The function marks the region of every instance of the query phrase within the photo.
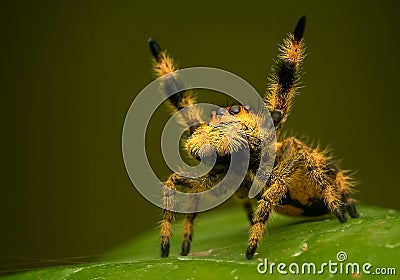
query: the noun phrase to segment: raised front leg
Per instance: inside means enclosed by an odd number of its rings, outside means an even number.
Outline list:
[[[304,48],[303,37],[306,19],[303,15],[299,20],[293,33],[288,35],[284,40],[279,50],[279,54],[269,79],[269,85],[264,99],[268,109],[270,112],[276,129],[278,132],[285,122],[292,106],[295,95],[298,88],[301,68],[301,64],[304,58],[305,46]]]

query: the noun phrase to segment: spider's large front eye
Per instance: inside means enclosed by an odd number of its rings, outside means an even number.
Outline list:
[[[240,106],[238,105],[233,105],[235,106],[231,106],[229,110],[230,113],[233,114],[238,114],[240,111]]]

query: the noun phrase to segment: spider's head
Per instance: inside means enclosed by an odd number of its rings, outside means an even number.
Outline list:
[[[222,107],[217,110],[212,112],[210,122],[202,125],[196,129],[193,133],[187,140],[185,144],[186,149],[196,158],[201,158],[209,156],[216,151],[218,157],[223,157],[228,155],[235,151],[243,149],[248,145],[250,151],[259,146],[260,140],[261,129],[264,119],[257,114],[248,106],[235,105],[228,107]]]

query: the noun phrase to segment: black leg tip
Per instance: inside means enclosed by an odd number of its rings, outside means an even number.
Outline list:
[[[337,218],[340,223],[343,223],[347,221],[346,215],[345,217],[343,210],[342,212],[341,208],[339,208],[335,211],[333,211],[334,214]]]
[[[163,257],[164,258],[169,256],[169,254],[170,248],[169,243],[165,243],[167,244],[161,244],[161,257]]]
[[[346,217],[343,213],[342,211],[341,213],[337,215],[338,220],[340,223],[344,223],[347,222],[347,218]]]
[[[254,255],[257,247],[253,247],[249,246],[246,251],[246,255],[245,253],[246,259],[251,260]]]
[[[357,212],[353,213],[350,214],[351,218],[359,218],[360,216],[361,215]]]
[[[360,215],[359,214],[356,209],[354,204],[349,204],[351,205],[348,205],[347,209],[349,214],[351,218],[359,218]]]
[[[148,42],[150,50],[155,59],[158,60],[160,58],[161,50],[160,46],[159,45],[153,38],[149,38]]]
[[[179,253],[183,256],[187,256],[189,254],[190,250],[190,241],[183,241],[182,246],[181,253]]]
[[[298,21],[295,28],[294,33],[294,40],[298,42],[303,38],[306,22],[306,17],[304,14]]]

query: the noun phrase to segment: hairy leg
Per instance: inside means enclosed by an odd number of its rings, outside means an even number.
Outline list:
[[[303,35],[305,27],[306,18],[302,17],[298,22],[293,33],[287,36],[280,48],[278,57],[270,75],[268,88],[264,99],[268,109],[274,122],[275,127],[278,132],[285,122],[290,111],[297,90],[299,86],[299,82],[301,66],[302,61],[304,58],[305,47],[303,41]]]
[[[187,127],[189,127],[190,133],[194,131],[202,121],[200,114],[197,108],[193,106],[196,100],[192,91],[190,90],[181,90],[184,88],[184,84],[180,81],[178,75],[174,72],[178,70],[172,58],[168,55],[166,51],[162,51],[157,42],[153,39],[149,39],[149,44],[150,50],[154,58],[154,71],[157,77],[161,77],[163,82],[162,84],[164,92],[168,95],[169,104],[171,105],[172,113],[185,108],[187,109],[181,111],[183,117],[180,121]],[[171,93],[175,92],[175,94]]]
[[[165,183],[163,191],[163,207],[164,205],[163,216],[160,224],[161,242],[161,257],[168,257],[170,249],[170,243],[172,232],[172,224],[175,219],[176,215],[175,211],[167,210],[165,209],[174,209],[175,204],[174,191],[176,191],[179,184],[184,182],[183,178],[176,174],[172,174]]]
[[[164,190],[164,204],[163,217],[161,223],[161,256],[166,258],[169,254],[170,244],[172,232],[172,224],[175,219],[176,213],[173,211],[164,209],[174,209],[176,203],[174,194],[176,190],[184,191],[184,188],[187,192],[195,194],[211,189],[224,177],[224,173],[218,170],[216,174],[212,172],[202,177],[194,179],[186,178],[175,173],[171,175],[165,183]],[[197,215],[196,212],[198,201],[196,195],[188,201],[193,212],[185,215],[184,224],[183,240],[182,245],[181,255],[187,255],[190,251],[190,245],[193,235],[193,222]]]
[[[194,188],[200,183],[194,179],[189,179],[174,173],[169,177],[165,183],[163,191],[163,205],[164,207],[160,230],[161,232],[161,257],[168,257],[169,253],[171,236],[172,234],[172,225],[176,217],[176,213],[172,210],[166,210],[169,209],[175,209],[175,190],[183,191],[183,187]],[[194,214],[193,218],[189,219],[190,223],[192,224],[195,216]],[[187,226],[188,229],[192,230],[192,226]],[[191,232],[188,236],[191,240]],[[188,203],[196,203],[192,201]]]
[[[287,145],[284,149],[285,158],[283,156],[273,169],[267,185],[264,190],[260,200],[258,201],[258,205],[253,215],[253,224],[250,230],[250,234],[246,254],[246,259],[251,259],[255,252],[263,234],[266,228],[266,223],[273,208],[278,205],[284,196],[288,189],[290,180],[298,166],[298,158],[296,154],[296,150],[290,145]]]
[[[344,175],[344,171],[338,171],[336,175],[336,184],[341,195],[341,199],[342,201],[346,206],[348,212],[351,218],[358,218],[359,214],[355,206],[355,201],[352,197],[351,199],[352,188],[351,188],[354,184],[352,180],[349,176]]]
[[[310,148],[300,141],[294,138],[287,138],[283,143],[291,143],[291,145],[296,146],[303,165],[306,171],[306,176],[310,182],[322,195],[322,197],[330,211],[337,217],[340,222],[346,222],[347,218],[344,214],[344,209],[346,206],[352,218],[359,217],[355,207],[354,202],[350,197],[350,186],[351,184],[347,178],[343,175],[343,171],[339,170],[331,161],[331,159],[326,152]]]
[[[181,253],[182,256],[187,256],[190,251],[190,245],[192,240],[193,232],[193,223],[195,218],[197,214],[195,213],[190,213],[185,215],[184,226],[183,239]]]

